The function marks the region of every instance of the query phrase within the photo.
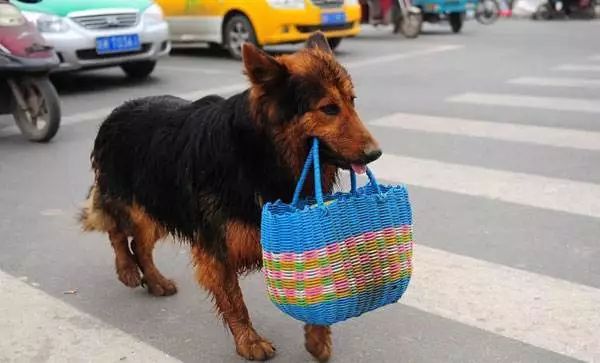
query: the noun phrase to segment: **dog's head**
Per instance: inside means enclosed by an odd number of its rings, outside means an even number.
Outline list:
[[[366,164],[377,159],[382,153],[377,143],[360,119],[354,107],[355,94],[353,84],[347,71],[336,61],[324,35],[319,32],[314,34],[308,39],[306,48],[292,54],[275,57],[269,55],[250,44],[245,44],[242,49],[245,72],[252,83],[250,101],[254,116],[261,125],[271,131],[280,147],[290,155],[304,155],[312,137],[316,137],[320,140],[323,163],[347,169],[352,168],[358,172],[363,172]]]

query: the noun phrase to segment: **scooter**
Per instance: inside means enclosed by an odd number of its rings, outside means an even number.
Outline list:
[[[47,45],[34,24],[28,22],[17,8],[4,0],[0,0],[0,114],[12,114],[18,127],[23,135],[31,141],[46,142],[53,138],[59,129],[61,116],[60,101],[56,90],[48,78],[49,71],[59,66],[59,59],[51,47]],[[25,2],[36,2],[36,0],[29,0]]]
[[[393,24],[393,33],[401,33],[408,38],[416,38],[421,31],[423,19],[420,9],[412,5],[410,0],[359,0],[362,12],[361,24],[370,24],[375,26]]]
[[[498,0],[479,0],[475,7],[475,19],[480,23],[484,25],[489,25],[494,23],[500,16],[501,11],[500,6]]]
[[[546,0],[538,7],[533,17],[535,19],[541,19],[546,20],[569,17],[591,19],[600,15],[600,1],[596,0],[575,0],[571,1],[555,0]]]

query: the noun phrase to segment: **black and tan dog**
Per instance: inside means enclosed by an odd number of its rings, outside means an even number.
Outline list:
[[[164,296],[176,293],[176,285],[160,273],[153,261],[153,249],[157,241],[169,235],[190,244],[198,282],[212,294],[217,308],[232,332],[238,353],[247,359],[264,360],[274,356],[274,347],[253,328],[238,282],[239,274],[261,267],[260,220],[262,202],[278,200],[290,201],[312,138],[317,136],[322,144],[323,187],[331,191],[336,180],[338,168],[361,168],[381,155],[378,145],[361,121],[354,108],[354,88],[348,73],[334,58],[325,38],[320,32],[308,39],[306,48],[296,53],[275,58],[250,45],[243,46],[244,67],[251,84],[249,90],[226,99],[216,96],[209,96],[193,102],[170,96],[147,97],[127,102],[113,111],[100,127],[91,157],[95,180],[80,220],[85,230],[107,232],[115,252],[117,274],[120,281],[131,288],[146,283],[151,295]],[[330,327],[306,325],[305,329],[306,349],[318,359],[327,360],[331,353]]]

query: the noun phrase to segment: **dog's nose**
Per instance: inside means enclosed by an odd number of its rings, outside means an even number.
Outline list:
[[[365,148],[364,152],[366,160],[366,164],[376,160],[382,155],[382,151],[379,147],[378,145],[372,144]]]

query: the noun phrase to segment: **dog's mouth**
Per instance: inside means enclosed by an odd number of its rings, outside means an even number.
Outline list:
[[[358,159],[347,159],[343,157],[338,153],[334,151],[331,147],[324,142],[320,142],[320,153],[323,164],[328,164],[333,165],[342,169],[349,170],[353,170],[357,174],[362,174],[366,173],[367,169],[367,164],[375,160],[372,160],[365,156],[364,158]]]

